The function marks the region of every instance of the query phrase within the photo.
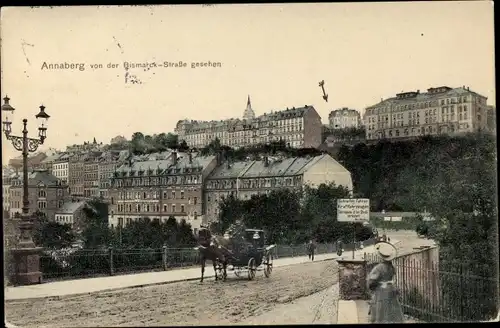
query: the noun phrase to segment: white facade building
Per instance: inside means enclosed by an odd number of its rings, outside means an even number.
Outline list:
[[[357,110],[351,109],[344,107],[345,108],[338,109],[330,112],[329,117],[329,127],[334,130],[352,128],[359,128],[361,125],[361,115]]]
[[[68,183],[69,173],[69,156],[66,154],[62,154],[52,165],[52,174],[65,183]]]
[[[366,127],[366,139],[371,140],[387,138],[391,139],[443,134],[453,135],[482,130],[488,130],[488,114],[487,97],[472,91],[467,87],[452,88],[445,86],[430,88],[423,94],[419,90],[411,92],[402,92],[391,98],[382,101],[375,105],[366,108],[363,120]]]

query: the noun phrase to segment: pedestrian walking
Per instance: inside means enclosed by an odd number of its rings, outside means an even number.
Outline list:
[[[376,251],[383,261],[375,266],[368,275],[367,280],[368,288],[372,294],[370,305],[370,319],[371,323],[403,323],[403,313],[401,305],[398,298],[399,293],[393,281],[395,274],[395,269],[391,261],[397,256],[397,250],[392,244],[385,242],[380,242],[375,245]]]
[[[314,256],[316,245],[314,241],[312,240],[310,240],[308,246],[308,255],[310,260],[314,261]]]
[[[343,251],[343,244],[341,240],[339,239],[337,242],[336,249],[337,247],[337,255],[340,256],[342,255]]]

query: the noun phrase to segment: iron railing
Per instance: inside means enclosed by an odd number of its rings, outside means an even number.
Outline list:
[[[148,271],[156,271],[195,266],[200,264],[199,252],[193,248],[165,248],[135,249],[113,249],[115,248],[64,250],[45,250],[40,259],[44,281],[86,277],[133,273]],[[277,245],[273,251],[274,259],[304,256],[308,255],[306,244],[293,246]],[[315,255],[333,253],[337,251],[335,243],[317,244]],[[342,245],[345,251],[351,251],[353,243]],[[373,244],[374,240],[367,240],[363,242],[365,247]],[[356,248],[359,249],[361,243],[356,243]]]
[[[399,291],[399,297],[405,314],[420,321],[429,322],[474,322],[488,320],[495,316],[498,312],[499,299],[498,294],[498,278],[477,275],[478,269],[469,267],[459,264],[449,264],[430,259],[428,255],[432,248],[421,251],[423,256],[415,256],[416,253],[406,254],[398,257],[392,261],[396,271],[395,284]],[[364,254],[367,261],[367,274],[381,260],[376,254]]]

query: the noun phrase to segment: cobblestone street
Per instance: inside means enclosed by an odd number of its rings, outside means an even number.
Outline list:
[[[93,326],[196,325],[233,324],[256,320],[266,321],[261,314],[274,309],[284,309],[283,305],[305,307],[304,303],[317,304],[322,297],[321,293],[315,294],[329,288],[337,283],[337,265],[335,261],[323,262],[312,262],[275,269],[270,279],[265,278],[260,271],[254,281],[238,278],[231,274],[227,282],[216,282],[212,279],[206,280],[202,285],[198,282],[186,282],[101,293],[72,297],[49,298],[34,300],[12,301],[6,302],[6,316],[8,321],[15,325],[25,327],[74,327]],[[274,323],[279,324],[283,322],[296,322],[297,318],[285,318],[275,317]],[[330,302],[335,299],[334,295],[323,298]],[[324,314],[318,312],[319,319],[325,321]],[[314,312],[316,308],[312,307],[306,311]],[[313,294],[312,299],[302,298]],[[298,303],[293,304],[296,299],[300,299]]]

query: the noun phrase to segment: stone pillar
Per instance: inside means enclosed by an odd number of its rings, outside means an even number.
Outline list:
[[[15,285],[27,285],[38,284],[42,283],[42,274],[40,271],[40,254],[43,248],[39,247],[32,248],[23,248],[15,249],[11,250],[13,258],[15,270],[13,281]]]
[[[366,300],[368,297],[366,283],[366,260],[360,259],[345,259],[337,260],[339,267],[339,272],[340,300]]]

